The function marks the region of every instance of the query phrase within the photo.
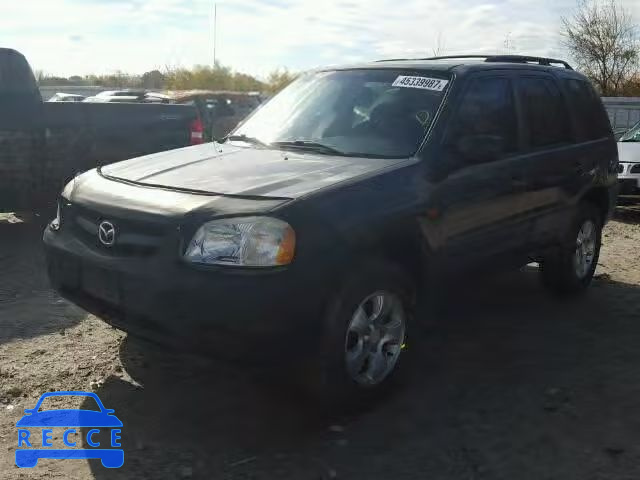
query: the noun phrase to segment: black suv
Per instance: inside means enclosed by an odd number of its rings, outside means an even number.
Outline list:
[[[463,268],[518,266],[539,261],[543,282],[557,293],[577,293],[589,286],[597,263],[603,226],[614,208],[618,157],[616,145],[605,111],[591,84],[562,61],[534,57],[471,57],[390,60],[317,71],[304,75],[253,114],[223,141],[143,157],[91,170],[67,185],[60,198],[58,216],[44,232],[51,281],[62,295],[121,329],[154,339],[235,358],[278,358],[305,367],[305,377],[326,395],[355,396],[378,390],[391,378],[411,330],[414,299],[438,273]]]

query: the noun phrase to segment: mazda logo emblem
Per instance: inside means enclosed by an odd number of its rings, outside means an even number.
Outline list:
[[[104,221],[99,224],[98,231],[98,237],[101,243],[106,246],[110,246],[114,245],[116,237],[116,230],[113,224],[107,221]]]

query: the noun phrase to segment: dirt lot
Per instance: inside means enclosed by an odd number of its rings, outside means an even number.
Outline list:
[[[441,320],[410,345],[420,364],[405,387],[385,401],[349,417],[333,417],[317,413],[290,390],[272,382],[264,372],[242,372],[212,361],[171,353],[130,338],[62,300],[48,289],[39,243],[40,231],[34,222],[15,223],[14,217],[0,217],[0,478],[108,478],[359,479],[607,479],[640,479],[640,206],[629,206],[618,209],[616,220],[607,227],[597,279],[589,293],[578,301],[560,302],[542,291],[532,269],[480,282],[469,282],[451,287]],[[123,422],[124,468],[109,471],[94,460],[42,460],[35,469],[19,469],[13,464],[17,438],[15,422],[47,390],[94,390]]]

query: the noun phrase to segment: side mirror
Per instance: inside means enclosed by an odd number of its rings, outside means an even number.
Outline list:
[[[505,150],[505,140],[503,136],[493,135],[477,134],[479,135],[470,135],[462,136],[456,143],[457,150],[465,159],[468,163],[481,163],[491,161],[497,159]]]

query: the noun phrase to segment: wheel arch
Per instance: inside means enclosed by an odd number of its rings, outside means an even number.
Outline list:
[[[351,248],[357,258],[379,258],[398,265],[407,273],[416,286],[423,282],[426,269],[431,250],[424,235],[417,221],[411,217],[387,223],[380,224],[375,227],[360,231],[352,237],[352,244]]]
[[[609,190],[604,187],[595,187],[586,192],[581,198],[581,202],[586,202],[595,206],[601,214],[601,221],[603,225],[605,223],[612,208]]]

